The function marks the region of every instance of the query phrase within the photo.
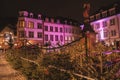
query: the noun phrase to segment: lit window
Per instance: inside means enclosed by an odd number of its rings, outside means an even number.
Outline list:
[[[29,38],[34,38],[34,32],[30,31],[29,32]]]
[[[32,22],[28,22],[28,28],[34,28],[34,23]]]
[[[38,35],[37,33],[38,38],[42,38],[42,32],[38,32]]]
[[[73,42],[75,40],[73,36],[72,38]]]
[[[42,29],[42,24],[40,23],[37,24],[38,29]]]
[[[67,36],[65,36],[65,40],[67,40]]]
[[[115,19],[113,18],[114,19],[110,19],[110,26],[115,25]]]
[[[25,27],[25,21],[21,20],[20,22],[19,20],[19,27]]]

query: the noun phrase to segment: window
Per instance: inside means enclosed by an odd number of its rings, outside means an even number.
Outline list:
[[[112,15],[116,14],[115,13],[115,8],[113,8],[109,10],[109,14]]]
[[[106,27],[107,25],[107,21],[103,21],[103,27]]]
[[[29,32],[29,38],[34,38],[34,32],[30,31]]]
[[[55,32],[58,32],[58,27],[55,27]]]
[[[38,38],[42,38],[42,32],[38,32],[38,35],[37,33]]]
[[[116,30],[111,30],[111,36],[116,36]]]
[[[90,16],[90,21],[93,21],[94,20],[94,16]]]
[[[45,35],[45,41],[48,41],[48,35]]]
[[[99,29],[100,27],[100,23],[97,23],[96,25],[96,29]]]
[[[38,23],[37,26],[38,29],[42,29],[42,24],[40,23]]]
[[[45,26],[45,31],[48,31],[48,26]]]
[[[65,27],[65,32],[68,33],[68,29],[66,28]]]
[[[30,21],[29,23],[28,21],[28,28],[34,28],[34,23]]]
[[[63,41],[63,37],[64,36],[60,35],[60,41]]]
[[[58,35],[55,35],[55,41],[58,41]]]
[[[24,38],[25,36],[25,31],[19,31],[19,36],[20,38]]]
[[[70,34],[72,32],[71,29],[72,28],[68,28]]]
[[[108,32],[104,32],[104,36],[105,38],[108,37]]]
[[[73,42],[75,40],[73,36],[72,38]]]
[[[107,11],[103,11],[105,12],[102,12],[102,17],[107,17]]]
[[[73,28],[72,31],[73,35],[75,32],[75,30]]]
[[[100,14],[96,14],[96,19],[100,19]]]
[[[50,26],[50,31],[54,32],[53,31],[53,26]]]
[[[63,30],[64,29],[60,28],[60,32],[63,32]]]
[[[67,36],[65,36],[65,40],[67,40]]]
[[[110,26],[115,25],[115,19],[110,19]]]
[[[21,20],[20,22],[19,20],[19,27],[25,27],[25,21]]]
[[[50,40],[53,41],[54,40],[53,35],[50,35]]]

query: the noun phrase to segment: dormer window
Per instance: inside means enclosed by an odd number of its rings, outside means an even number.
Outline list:
[[[38,19],[41,19],[41,15],[39,13],[38,15]]]
[[[90,16],[90,21],[93,21],[94,20],[94,16]]]
[[[51,17],[51,22],[54,23],[54,19],[52,18]]]
[[[102,17],[107,17],[107,11],[103,11],[105,12],[102,12]]]
[[[64,24],[67,24],[67,20],[63,21],[66,23]]]
[[[99,13],[97,14],[96,15],[96,19],[100,19],[100,13]]]
[[[45,21],[48,22],[49,22],[49,18],[45,18]]]
[[[57,19],[57,23],[60,23],[60,21],[61,20]]]
[[[70,25],[72,25],[72,21],[70,21]]]
[[[33,18],[33,13],[30,13],[30,18]]]
[[[110,10],[109,8],[109,13],[110,15],[114,15],[115,13],[115,8],[111,8]]]

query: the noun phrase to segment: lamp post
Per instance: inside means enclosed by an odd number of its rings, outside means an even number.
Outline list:
[[[88,57],[88,41],[87,37],[89,30],[89,24],[88,26],[89,22],[89,18],[90,4],[89,3],[85,3],[83,7],[84,7],[83,15],[84,19],[84,26],[83,31],[83,35],[85,38],[85,47],[86,57]]]
[[[86,57],[88,57],[88,37],[87,39],[89,32],[90,31],[86,31],[85,36],[85,45]]]

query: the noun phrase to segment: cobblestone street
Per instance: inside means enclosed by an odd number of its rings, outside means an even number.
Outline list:
[[[0,53],[0,80],[26,80],[25,77],[24,77],[17,71],[12,68],[7,61],[6,62],[5,55],[2,53]]]

